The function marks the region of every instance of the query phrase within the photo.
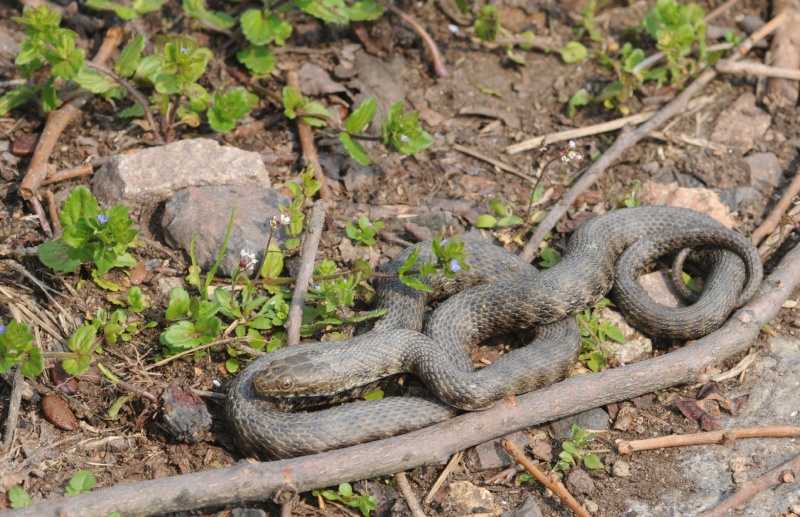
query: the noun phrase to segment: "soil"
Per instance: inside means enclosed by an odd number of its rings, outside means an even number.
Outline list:
[[[370,88],[394,88],[419,115],[435,142],[431,150],[407,158],[373,149],[374,164],[359,176],[347,167],[329,182],[337,201],[318,256],[343,261],[344,225],[363,213],[386,221],[388,229],[372,252],[360,252],[376,262],[387,260],[426,232],[410,214],[444,210],[453,214],[454,232],[470,229],[491,199],[503,200],[525,216],[531,183],[453,149],[457,143],[530,174],[567,146],[555,143],[546,153],[504,154],[504,147],[536,135],[599,123],[621,116],[596,104],[581,108],[572,120],[564,114],[569,95],[583,86],[597,91],[613,77],[593,59],[567,66],[556,53],[526,52],[526,66],[511,63],[502,46],[481,44],[469,27],[457,25],[435,1],[399,6],[427,27],[442,51],[450,77],[436,78],[428,52],[413,31],[393,17],[359,25],[356,31],[328,26],[295,12],[288,14],[297,30],[287,46],[277,53],[278,70],[265,80],[249,80],[233,59],[213,62],[206,81],[213,86],[243,84],[277,92],[284,86],[286,69],[310,63],[332,73],[335,81],[348,82],[337,68],[356,49],[366,48],[371,58],[391,64],[392,83],[369,85],[317,97],[330,106],[346,106]],[[30,380],[12,447],[1,452],[0,493],[19,484],[36,500],[61,497],[70,478],[80,468],[94,472],[98,488],[228,466],[243,459],[227,435],[221,403],[213,397],[206,400],[214,422],[198,443],[182,443],[166,430],[159,407],[141,395],[112,385],[94,365],[80,380],[76,395],[60,395],[81,422],[76,430],[58,430],[43,418],[39,400],[55,388],[47,374]],[[632,148],[576,203],[558,227],[552,246],[563,247],[564,236],[589,216],[615,208],[638,180],[670,183],[678,176],[689,185],[728,189],[750,186],[740,155],[684,143],[679,134],[708,138],[717,115],[743,93],[762,91],[756,81],[722,77],[703,90],[712,103],[691,116],[681,116],[669,130]],[[616,440],[698,432],[700,425],[675,410],[675,399],[696,397],[697,388],[677,387],[647,397],[647,402],[625,402],[608,409],[613,418],[621,407],[635,405],[637,412],[630,429],[605,431],[587,448],[596,450],[609,473],[592,477],[594,488],[575,495],[599,516],[656,514],[666,492],[682,497],[700,489],[683,467],[695,448],[645,452],[624,457],[634,475],[621,478],[610,473],[620,457],[612,447]],[[63,329],[73,329],[86,315],[113,308],[110,301],[120,295],[96,287],[87,268],[70,275],[53,274],[33,258],[18,259],[35,278],[61,293],[48,300],[31,281],[4,266],[1,317],[5,323],[14,316],[10,303],[27,308],[26,321],[38,321],[37,340],[56,350],[64,340]],[[99,360],[129,383],[158,396],[172,383],[217,394],[230,381],[224,349],[191,361],[183,358],[154,368],[160,328],[144,330],[127,343],[104,346]],[[294,123],[281,116],[282,108],[263,96],[257,108],[229,135],[212,134],[208,126],[178,129],[178,138],[205,135],[263,155],[276,189],[289,194],[283,183],[298,176],[301,154]],[[49,163],[56,171],[77,166],[90,156],[105,157],[151,144],[151,134],[113,115],[121,106],[95,97],[61,137]],[[463,480],[491,491],[495,502],[486,515],[513,508],[530,495],[546,515],[567,515],[559,501],[541,487],[512,476],[510,482],[485,483],[502,469],[472,471],[461,461],[426,510],[431,515],[453,516],[476,512],[449,498],[447,485]],[[537,35],[561,42],[573,40],[581,1],[546,4],[508,0],[501,11],[504,25],[533,29]],[[45,239],[37,225],[24,220],[31,210],[16,194],[31,157],[24,154],[16,164],[4,161],[0,221],[6,245],[35,246]],[[153,308],[144,317],[164,312],[170,287],[183,284],[185,260],[161,246],[150,245],[133,250],[138,261],[161,261],[170,267],[149,274],[141,285]],[[776,111],[765,137],[756,143],[756,151],[775,153],[786,173],[797,169],[797,149],[800,145],[800,121],[794,107]],[[596,23],[608,42],[639,21],[654,2],[611,3],[601,10]],[[80,5],[70,22],[92,55],[107,28],[120,20]],[[0,121],[0,140],[14,142],[42,130],[46,116],[34,107],[16,110]],[[751,233],[781,195],[786,177],[777,189],[766,189],[734,213],[740,232]],[[379,515],[411,515],[390,479],[352,481],[356,491],[374,493],[379,499]],[[798,313],[786,307],[772,324],[773,337],[764,335],[753,347],[766,356],[772,339],[797,341]],[[713,22],[738,33],[736,22],[742,15],[768,16],[767,2],[744,1]],[[307,492],[293,505],[295,515],[356,515],[330,502],[321,510],[318,498]],[[407,473],[417,497],[426,496],[444,465],[417,468]],[[227,37],[200,29],[183,17],[173,28],[191,33],[220,56]],[[554,202],[565,190],[578,168],[558,162],[547,171]],[[158,242],[157,206],[131,207],[143,235]],[[725,393],[747,393],[770,381],[756,374],[723,382]],[[607,149],[616,134],[610,133],[580,139],[576,145],[587,157]],[[13,38],[21,39],[19,27],[10,20],[22,11],[15,2],[0,6],[0,27]],[[631,112],[640,112],[655,96],[671,96],[673,88],[645,89],[630,102]],[[316,138],[323,160],[335,159],[334,133],[319,131]],[[46,186],[59,201],[78,184],[91,185],[90,176]],[[526,236],[517,229],[495,232],[508,249],[519,250]],[[560,452],[560,442],[546,425],[529,433]],[[6,415],[10,393],[10,376],[0,383],[0,414]],[[153,34],[162,29],[158,12],[142,17],[143,28]],[[17,78],[10,58],[1,58],[0,75],[3,80]],[[786,516],[798,499],[785,490],[779,496]],[[211,508],[190,515],[230,515],[230,508]],[[181,3],[170,0],[163,13],[175,20]],[[122,395],[130,396],[114,417],[109,416],[109,408]],[[268,501],[259,506],[270,515],[279,515],[280,508]],[[109,277],[126,289],[132,280],[120,273]],[[750,506],[747,515],[779,514]],[[740,427],[735,417],[725,417],[725,427]],[[775,466],[757,464],[752,477]],[[734,366],[742,356],[721,364],[721,370]],[[489,116],[461,115],[480,109]],[[0,509],[8,508],[6,497],[0,497]]]

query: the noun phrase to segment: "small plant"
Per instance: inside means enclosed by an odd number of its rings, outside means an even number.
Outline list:
[[[304,230],[305,226],[305,215],[302,209],[306,200],[311,198],[318,192],[322,185],[319,181],[315,179],[313,165],[309,165],[301,174],[301,183],[297,183],[290,181],[286,183],[287,187],[295,197],[291,204],[287,207],[279,205],[281,213],[279,217],[274,218],[271,224],[271,232],[281,226],[285,226],[290,238],[285,241],[285,248],[288,250],[294,249],[300,245],[300,236]]]
[[[337,491],[331,490],[314,490],[312,494],[330,501],[338,502],[353,508],[358,508],[364,517],[369,517],[371,511],[375,510],[377,503],[375,496],[367,494],[361,495],[354,494],[352,486],[348,483],[343,483],[338,486]]]
[[[637,194],[642,184],[640,180],[634,179],[631,183],[631,190],[625,193],[620,205],[629,208],[640,206],[642,200],[637,197]]]
[[[96,485],[96,480],[92,472],[85,470],[79,470],[71,478],[65,491],[65,495],[68,496],[78,495],[90,491]]]
[[[359,217],[357,227],[351,220],[346,226],[346,233],[349,238],[357,243],[357,244],[365,246],[371,246],[375,245],[376,241],[375,237],[378,229],[382,229],[384,225],[382,221],[370,222],[368,217],[363,215]]]
[[[20,487],[15,485],[8,490],[8,500],[11,507],[15,509],[30,506],[34,504],[33,500],[25,490]]]
[[[494,212],[494,215],[490,214],[483,214],[476,219],[475,226],[479,228],[490,229],[521,225],[525,221],[520,217],[514,214],[514,210],[517,208],[515,204],[507,200],[500,200],[494,199],[488,201],[489,208]]]
[[[159,336],[159,341],[164,347],[164,356],[171,356],[215,341],[221,332],[222,320],[215,315],[221,310],[221,304],[217,301],[202,300],[197,297],[191,297],[185,289],[177,287],[170,292],[170,301],[164,318],[171,323]],[[204,353],[198,352],[194,358],[199,359]]]
[[[580,12],[583,17],[581,24],[585,32],[591,40],[598,42],[602,40],[602,36],[595,28],[594,23],[597,12],[609,1],[607,0],[588,0],[586,6],[581,8]]]
[[[570,468],[583,465],[589,471],[596,474],[601,475],[605,474],[602,463],[597,455],[584,452],[584,447],[597,436],[593,434],[587,434],[585,430],[577,425],[573,425],[571,431],[572,440],[562,442],[562,451],[559,455],[560,460],[553,466],[552,470],[560,475],[570,470]]]
[[[93,9],[111,11],[124,20],[130,20],[141,15],[158,10],[165,4],[167,0],[134,0],[130,2],[130,6],[125,5],[109,0],[87,0],[86,6]]]
[[[404,264],[398,270],[400,280],[405,284],[416,289],[427,292],[433,292],[433,288],[421,281],[416,275],[423,277],[440,272],[448,278],[454,278],[459,271],[470,269],[466,261],[466,253],[464,249],[464,243],[455,238],[441,239],[440,235],[436,235],[432,243],[433,258],[429,261],[418,263],[417,259],[421,248],[417,245]]]
[[[61,239],[40,245],[38,251],[39,258],[45,265],[59,272],[73,272],[80,265],[87,262],[94,263],[100,276],[106,273],[113,267],[133,267],[137,262],[127,250],[128,246],[139,233],[131,228],[132,222],[128,215],[128,206],[118,205],[107,211],[100,209],[96,200],[86,187],[81,186],[74,189],[65,201],[59,216],[63,229],[63,234]]]
[[[595,373],[609,367],[608,355],[602,351],[607,338],[622,344],[626,343],[625,337],[620,328],[607,321],[601,322],[593,311],[613,305],[609,299],[603,298],[595,307],[586,309],[576,316],[579,325],[582,338],[582,347],[579,360],[584,361],[589,369]]]
[[[44,360],[41,350],[33,343],[33,337],[28,326],[24,323],[12,320],[7,324],[0,323],[0,373],[6,373],[12,366],[21,365],[23,375],[31,377],[41,374],[44,368]]]

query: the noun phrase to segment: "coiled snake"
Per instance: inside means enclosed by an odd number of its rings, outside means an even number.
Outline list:
[[[616,300],[631,321],[649,334],[668,337],[695,338],[715,330],[734,310],[753,295],[762,278],[762,266],[756,250],[749,240],[705,215],[691,210],[668,207],[640,207],[613,211],[588,221],[574,233],[561,262],[541,274],[516,256],[481,239],[464,239],[470,268],[451,282],[439,275],[423,279],[442,297],[454,293],[432,313],[422,328],[425,305],[433,297],[390,278],[377,281],[378,307],[388,307],[389,313],[369,332],[341,342],[304,344],[275,351],[249,365],[229,387],[226,415],[236,443],[244,454],[264,458],[284,458],[324,451],[400,434],[452,417],[460,410],[484,410],[505,396],[528,392],[562,379],[576,359],[580,338],[572,315],[598,302],[613,287],[617,263]],[[669,309],[653,303],[637,284],[634,276],[657,257],[687,247],[714,247],[697,255],[709,266],[702,297],[689,308]],[[355,402],[315,412],[284,413],[276,409],[271,399],[329,395],[360,386],[398,372],[410,372],[420,378],[437,398],[391,397],[383,400]],[[535,342],[506,354],[482,370],[474,371],[467,348],[491,336],[537,327]],[[409,249],[380,269],[395,272],[408,255]],[[430,255],[429,245],[422,247],[420,261]]]

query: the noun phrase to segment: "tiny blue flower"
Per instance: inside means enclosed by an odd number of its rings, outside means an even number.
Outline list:
[[[181,47],[181,53],[188,55],[189,51],[188,52],[188,48],[184,47]]]
[[[400,135],[400,141],[404,143],[408,143],[409,142],[409,138],[408,136],[403,134],[404,135]]]
[[[455,273],[455,272],[462,270],[462,267],[455,258],[450,261],[449,267],[450,265],[450,270]]]
[[[6,326],[2,324],[0,324],[0,334],[4,334],[6,331]]]
[[[99,214],[97,217],[98,222],[102,225],[106,224],[108,221],[108,216],[104,214]]]

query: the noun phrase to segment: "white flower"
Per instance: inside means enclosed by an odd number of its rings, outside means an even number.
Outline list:
[[[291,217],[289,214],[283,213],[282,213],[280,217],[280,223],[283,225],[288,225],[291,221]]]
[[[245,250],[240,250],[240,266],[245,272],[249,272],[253,271],[258,262],[256,258],[254,253],[249,253]]]

